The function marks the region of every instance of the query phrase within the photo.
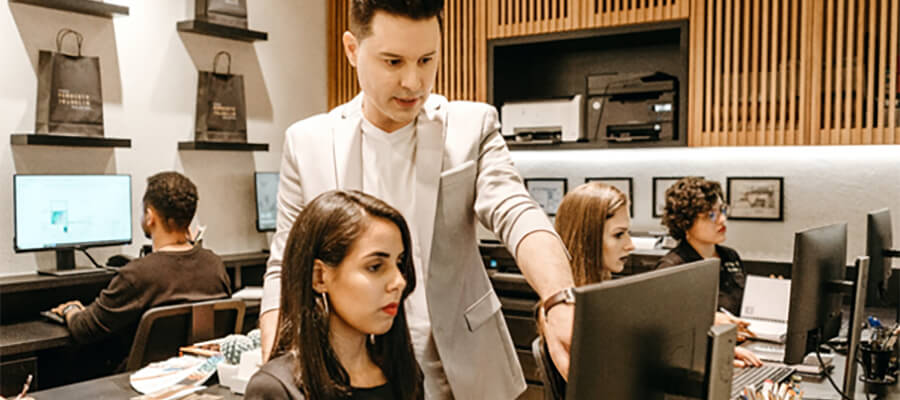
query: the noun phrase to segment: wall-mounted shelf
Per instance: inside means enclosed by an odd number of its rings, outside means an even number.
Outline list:
[[[268,151],[269,144],[263,143],[247,143],[225,142],[192,141],[191,141],[187,141],[183,142],[178,142],[178,150],[202,150],[225,151]]]
[[[9,0],[13,3],[19,3],[72,12],[110,18],[117,15],[129,15],[129,8],[124,6],[104,3],[99,1],[87,0]]]
[[[186,20],[177,23],[177,30],[181,32],[188,32],[249,42],[260,41],[266,41],[269,36],[266,32],[255,31],[247,29],[238,28],[220,24],[216,24],[201,20]]]
[[[59,135],[44,134],[14,133],[10,135],[10,145],[31,145],[54,146],[83,147],[108,147],[131,148],[131,139],[96,137],[90,137]]]

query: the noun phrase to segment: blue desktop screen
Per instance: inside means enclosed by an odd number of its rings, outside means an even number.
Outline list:
[[[279,173],[275,172],[255,172],[255,179],[256,204],[257,226],[257,230],[261,232],[276,230],[277,202],[277,193],[279,182]]]
[[[130,243],[132,239],[131,176],[126,175],[14,175],[14,205],[15,233],[14,246],[16,251],[29,251],[84,246],[122,244]]]

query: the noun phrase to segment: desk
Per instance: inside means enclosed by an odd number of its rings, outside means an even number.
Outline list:
[[[262,278],[265,271],[269,253],[259,252],[248,252],[223,255],[221,257],[232,281],[233,290],[236,291],[246,286],[262,286]]]
[[[804,400],[816,400],[835,399],[840,400],[841,398],[828,381],[824,378],[820,381],[814,381],[809,378],[804,377],[804,381],[800,384],[800,388],[804,391]],[[843,390],[843,379],[846,357],[842,355],[835,355],[833,361],[835,365],[831,375],[837,385]],[[865,384],[857,378],[863,374],[862,367],[858,365],[855,395],[850,396],[855,399],[866,399],[864,391]],[[885,398],[890,399],[900,399],[900,385],[888,386],[887,394]]]
[[[35,320],[7,325],[3,325],[0,331],[0,357],[23,353],[34,352],[58,347],[67,346],[73,343],[68,330],[65,326],[41,320]]]
[[[129,381],[129,373],[123,373],[96,379],[32,393],[31,396],[37,400],[48,399],[128,399],[141,394],[131,388]],[[243,399],[242,395],[233,393],[228,389],[218,384],[217,378],[213,375],[207,383],[207,388],[199,392],[222,396],[224,400]]]

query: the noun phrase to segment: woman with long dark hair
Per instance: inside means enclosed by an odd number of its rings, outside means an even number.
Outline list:
[[[414,357],[403,306],[405,298],[414,290],[416,281],[408,226],[398,211],[374,197],[355,191],[329,191],[315,198],[300,212],[286,240],[278,331],[271,359],[251,379],[246,390],[246,399],[395,399],[410,400],[423,398],[423,376]]]

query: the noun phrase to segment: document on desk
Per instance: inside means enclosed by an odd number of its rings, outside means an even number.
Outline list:
[[[784,343],[786,338],[790,296],[791,280],[778,279],[749,275],[746,281],[741,312],[741,318],[750,322],[749,330],[756,335],[756,339],[778,343]]]
[[[174,357],[164,361],[152,363],[132,374],[129,378],[132,388],[145,395],[132,398],[134,400],[170,400],[180,398],[204,388],[203,384],[216,370],[216,365],[225,359],[220,353],[208,358],[189,356]]]

